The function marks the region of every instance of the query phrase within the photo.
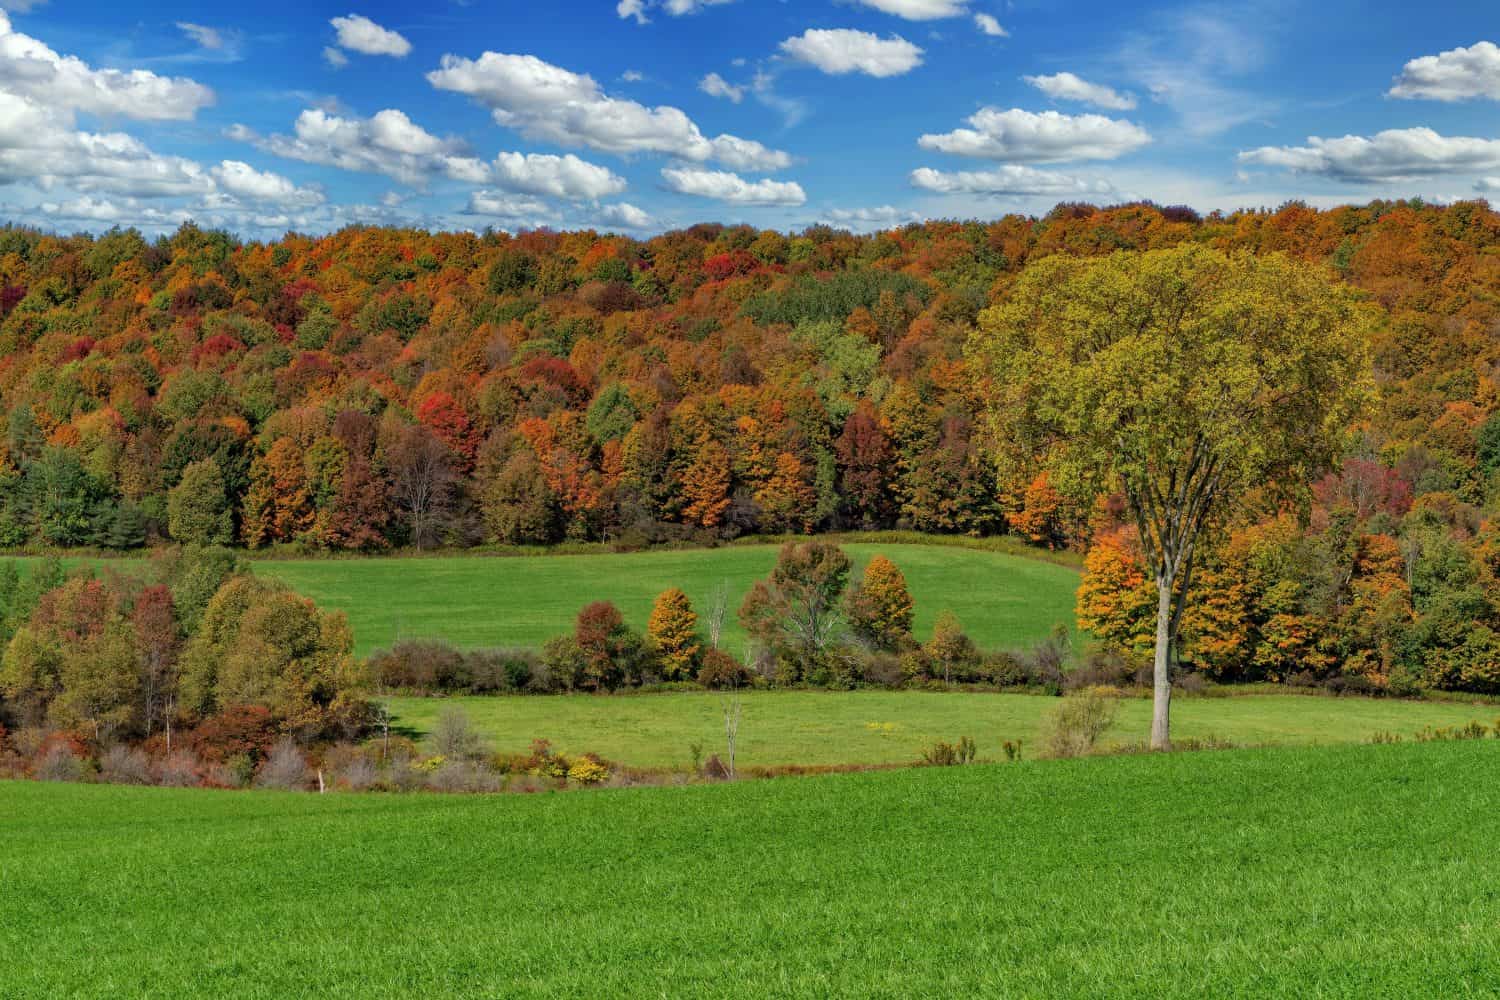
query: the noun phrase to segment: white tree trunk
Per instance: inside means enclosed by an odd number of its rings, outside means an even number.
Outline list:
[[[1173,582],[1170,577],[1159,577],[1158,582],[1159,597],[1155,646],[1154,671],[1153,715],[1151,737],[1151,749],[1164,751],[1170,749],[1170,710],[1171,680],[1170,676],[1172,632],[1171,625],[1172,612]]]

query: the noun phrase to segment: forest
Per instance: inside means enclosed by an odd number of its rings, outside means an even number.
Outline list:
[[[865,237],[821,227],[794,234],[706,224],[643,241],[594,232],[436,233],[368,227],[257,244],[188,225],[153,242],[130,230],[67,238],[14,227],[0,232],[0,547],[130,549],[167,542],[304,553],[604,541],[620,547],[881,528],[973,536],[1016,534],[1032,545],[1086,552],[1078,620],[1097,639],[1131,656],[1149,652],[1155,597],[1119,502],[1072,505],[1041,476],[998,480],[987,446],[980,386],[965,349],[983,309],[1004,301],[1028,264],[1055,255],[1089,256],[1199,244],[1232,254],[1281,254],[1317,265],[1379,308],[1372,400],[1346,429],[1342,461],[1302,497],[1266,496],[1215,534],[1182,624],[1181,659],[1214,681],[1333,682],[1353,691],[1500,690],[1500,537],[1493,517],[1500,497],[1500,218],[1482,201],[1438,206],[1411,200],[1319,211],[1302,204],[1205,217],[1183,207],[1061,205],[1044,217],[918,224]]]

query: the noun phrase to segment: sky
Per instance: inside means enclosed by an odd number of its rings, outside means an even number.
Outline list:
[[[1273,207],[1293,198],[1320,206],[1416,196],[1441,202],[1500,194],[1500,49],[1493,3],[1260,0],[1155,4],[1099,0],[454,0],[341,4],[0,0],[0,218],[67,233],[130,225],[155,234],[189,219],[255,239],[369,223],[457,229],[593,228],[643,236],[708,220],[792,230],[821,222],[865,232],[926,218],[993,218],[1011,212],[1042,213],[1061,200],[1105,204],[1141,199],[1204,210]]]

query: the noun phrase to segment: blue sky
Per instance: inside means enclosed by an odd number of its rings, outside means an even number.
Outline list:
[[[260,237],[374,221],[460,229],[591,226],[643,235],[708,219],[790,229],[821,221],[867,230],[927,217],[994,217],[1010,211],[1042,212],[1061,199],[1106,203],[1141,198],[1204,209],[1273,206],[1294,197],[1319,205],[1412,195],[1442,201],[1500,193],[1500,52],[1491,4],[1247,1],[1139,4],[1085,0],[601,0],[339,5],[33,0],[8,4],[0,40],[0,216],[59,230],[101,230],[118,223],[161,232],[188,218]]]

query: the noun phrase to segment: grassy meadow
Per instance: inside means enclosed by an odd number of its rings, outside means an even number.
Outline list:
[[[710,785],[499,797],[241,793],[0,782],[0,967],[7,1000],[137,996],[242,998],[412,996],[600,997],[1305,996],[1477,996],[1491,992],[1500,975],[1500,740],[1476,742],[1115,757]]]
[[[745,640],[735,613],[751,584],[774,567],[777,546],[752,545],[705,550],[652,551],[624,554],[547,555],[489,558],[472,556],[343,560],[269,561],[257,563],[255,572],[283,580],[324,607],[343,609],[349,616],[361,655],[392,644],[398,638],[441,638],[461,647],[538,647],[553,636],[570,631],[580,606],[593,600],[613,600],[634,627],[644,628],[656,595],[672,586],[681,587],[704,615],[718,586],[727,587],[726,646],[737,651]],[[1008,648],[1041,639],[1058,623],[1071,627],[1078,573],[1066,566],[1010,554],[959,547],[857,543],[843,546],[860,571],[873,554],[886,553],[904,572],[916,604],[916,633],[925,638],[942,609],[952,609],[981,648]]]
[[[1056,708],[1059,699],[1021,694],[869,690],[853,692],[799,691],[757,691],[742,693],[743,712],[736,749],[739,762],[745,766],[910,763],[933,741],[973,737],[982,757],[999,758],[1003,740],[1021,740],[1027,753],[1040,752],[1045,717]],[[591,752],[636,767],[670,767],[690,761],[690,743],[702,742],[705,754],[724,751],[722,698],[710,692],[676,692],[617,696],[390,698],[393,726],[420,739],[428,734],[442,714],[457,707],[499,752],[521,752],[536,738],[548,738],[563,753]],[[1408,738],[1424,727],[1442,728],[1478,721],[1490,726],[1500,719],[1500,705],[1287,695],[1241,695],[1217,698],[1175,698],[1172,707],[1174,736],[1179,739],[1220,739],[1243,745],[1301,745],[1363,742],[1378,732],[1392,732]],[[1148,738],[1151,705],[1148,699],[1126,698],[1105,744],[1137,744]]]
[[[746,545],[707,549],[573,555],[384,557],[255,561],[254,572],[284,581],[325,608],[345,610],[353,627],[358,655],[366,655],[403,638],[436,638],[464,648],[504,647],[539,648],[547,639],[572,630],[577,611],[589,601],[613,600],[634,627],[644,628],[657,594],[675,585],[689,594],[700,614],[705,614],[718,587],[726,588],[725,644],[737,652],[745,641],[735,613],[751,584],[774,567],[778,545]],[[855,563],[856,578],[872,555],[883,552],[903,570],[916,603],[916,633],[925,639],[941,610],[952,609],[981,648],[1012,648],[1044,638],[1058,623],[1073,628],[1078,571],[1052,562],[1008,553],[949,545],[859,543],[842,546]],[[139,559],[73,560],[69,564],[109,565],[123,572],[140,572],[145,562]]]

